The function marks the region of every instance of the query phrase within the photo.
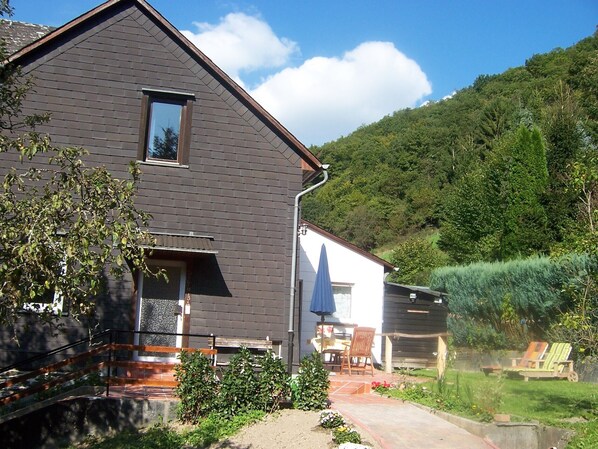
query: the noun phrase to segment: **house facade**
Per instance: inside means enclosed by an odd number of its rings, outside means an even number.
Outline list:
[[[277,340],[287,347],[289,302],[288,293],[291,280],[294,199],[306,183],[320,174],[323,165],[285,128],[144,0],[111,0],[14,52],[9,59],[35,80],[35,89],[25,100],[24,113],[51,113],[51,121],[38,129],[49,134],[56,146],[80,146],[88,149],[87,165],[105,165],[114,176],[126,178],[129,162],[138,162],[142,173],[136,205],[153,216],[148,229],[158,240],[149,263],[166,271],[169,281],[141,277],[134,273],[121,280],[109,279],[109,291],[96,302],[96,315],[88,322],[78,322],[68,317],[68,306],[62,312],[63,327],[55,333],[37,323],[29,311],[23,313],[17,345],[6,330],[1,330],[0,366],[109,328],[159,332],[173,332]],[[146,340],[153,344],[202,345],[191,337],[173,340]],[[0,167],[8,167],[16,161],[2,153]]]
[[[383,331],[384,291],[384,276],[395,268],[391,264],[306,221],[302,221],[299,234],[300,244],[299,266],[300,292],[301,296],[300,307],[301,323],[299,340],[301,357],[310,354],[315,349],[310,340],[315,337],[316,327],[320,321],[320,317],[310,312],[310,306],[322,244],[326,247],[329,269],[337,311],[334,315],[325,317],[325,322],[333,324],[334,332],[350,334],[355,326],[375,327],[377,335]],[[375,364],[382,363],[382,336],[376,335],[373,350]]]

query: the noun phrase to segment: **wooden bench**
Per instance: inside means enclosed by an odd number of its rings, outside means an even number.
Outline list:
[[[224,356],[219,359],[221,360],[216,359],[216,364],[221,366],[228,364],[228,360],[230,356],[238,353],[242,347],[247,348],[252,354],[263,354],[268,351],[272,351],[279,357],[281,357],[281,352],[282,342],[265,339],[237,338],[217,337],[215,339],[215,348],[217,351],[217,357]]]

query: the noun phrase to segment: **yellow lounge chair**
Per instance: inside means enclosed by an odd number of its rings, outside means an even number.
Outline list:
[[[552,343],[544,357],[540,360],[530,363],[529,368],[509,370],[508,371],[516,373],[523,377],[526,382],[531,378],[566,378],[573,383],[579,380],[578,374],[574,371],[573,362],[569,358],[572,348],[571,344],[567,343]]]

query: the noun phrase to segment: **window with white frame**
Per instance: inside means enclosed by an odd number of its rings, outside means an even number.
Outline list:
[[[24,304],[24,310],[38,313],[47,312],[57,315],[63,314],[64,297],[59,291],[50,288],[46,290],[44,294],[35,298],[35,302],[29,302]],[[66,272],[66,265],[61,262],[60,274],[64,276]]]
[[[352,285],[344,284],[333,284],[333,292],[335,303],[336,311],[333,315],[333,317],[338,319],[341,322],[345,322],[350,321],[351,317]]]

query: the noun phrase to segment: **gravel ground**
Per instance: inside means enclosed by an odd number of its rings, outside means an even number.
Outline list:
[[[291,409],[285,409],[273,415],[267,416],[264,421],[259,422],[244,429],[237,435],[221,442],[211,445],[209,449],[331,449],[337,446],[332,441],[332,431],[319,427],[319,412],[309,412]],[[374,449],[380,449],[380,445],[374,444],[372,440],[363,442]],[[358,429],[363,439],[367,440],[368,436]]]

